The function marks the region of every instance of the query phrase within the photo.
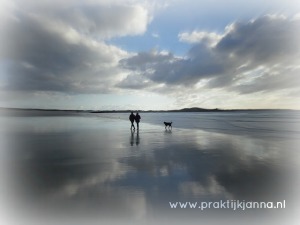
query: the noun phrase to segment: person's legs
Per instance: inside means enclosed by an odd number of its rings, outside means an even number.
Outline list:
[[[135,129],[134,122],[135,121],[131,121],[131,130],[133,126],[133,129]]]

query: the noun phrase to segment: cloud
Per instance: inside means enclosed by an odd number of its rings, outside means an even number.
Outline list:
[[[74,7],[68,10],[67,14],[64,10],[58,13],[64,23],[65,22],[80,31],[84,33],[99,35],[102,38],[109,38],[118,36],[122,36],[143,34],[146,30],[147,25],[148,21],[148,14],[146,9],[141,6],[137,5],[116,5],[112,7],[109,5],[96,5],[85,5],[78,7]]]
[[[150,21],[151,16],[143,5],[127,1],[115,1],[111,2],[107,1],[85,1],[85,3],[76,0],[61,2],[55,4],[55,1],[44,1],[41,3],[34,1],[16,1],[14,14],[16,14],[21,11],[26,14],[31,16],[48,26],[63,26],[65,29],[70,27],[83,34],[90,35],[94,35],[101,39],[105,39],[118,36],[122,36],[142,34],[146,31],[147,25]]]
[[[154,38],[160,38],[160,35],[157,33],[153,33],[150,35]]]
[[[220,40],[222,37],[222,35],[220,35],[214,32],[196,31],[191,32],[193,33],[183,32],[178,35],[180,41],[190,43],[199,43],[203,42],[208,44],[212,46],[212,47],[216,45]]]
[[[137,75],[131,74],[126,77],[126,78],[122,80],[123,81],[116,86],[122,88],[133,89],[138,90],[146,88],[151,85],[153,85],[153,82],[148,79],[149,80],[142,78],[144,77]]]
[[[167,54],[158,52],[142,52],[130,58],[121,61],[121,64],[127,69],[134,70],[137,76],[141,76],[145,79],[149,79],[157,83],[164,83],[167,85],[181,85],[188,86],[193,84],[198,81],[200,76],[204,78],[204,77],[208,77],[212,74],[219,73],[223,70],[223,66],[221,61],[217,62],[213,62],[212,58],[216,58],[213,54],[208,48],[204,48],[198,49],[199,46],[195,46],[197,47],[192,48],[189,53],[190,57],[188,59],[184,59],[180,57],[177,57],[170,53]],[[203,60],[199,60],[201,57]]]
[[[298,41],[300,21],[294,18],[291,19],[283,16],[273,15],[268,15],[246,22],[236,22],[227,26],[224,30],[223,34],[212,33],[205,31],[194,31],[191,33],[179,33],[179,40],[194,44],[190,49],[185,57],[176,57],[172,54],[164,55],[158,53],[148,52],[139,53],[125,60],[122,60],[122,65],[127,69],[133,70],[136,75],[160,84],[194,88],[204,80],[206,84],[200,88],[221,88],[225,90],[238,92],[244,94],[265,91],[271,91],[289,88],[294,88],[299,86],[299,79],[297,75],[299,68],[299,60],[300,52]]]
[[[104,40],[114,37],[142,34],[146,29],[149,19],[147,10],[138,4],[121,4],[121,1],[109,4],[104,2],[89,1],[84,3],[77,1],[67,1],[58,6],[52,3],[46,2],[42,4],[28,1],[22,2],[16,1],[15,4],[7,5],[8,12],[1,16],[5,23],[1,28],[1,40],[4,44],[0,52],[1,66],[3,71],[1,76],[2,88],[6,90],[27,91],[56,91],[70,93],[98,93],[109,92],[123,75],[123,71],[118,66],[118,61],[127,56],[127,52],[115,46],[107,44]]]
[[[0,16],[0,42],[5,44],[0,45],[0,82],[1,92],[14,93],[58,92],[64,94],[118,93],[127,94],[133,90],[164,94],[175,98],[180,104],[189,98],[193,104],[197,104],[197,100],[213,102],[204,97],[190,98],[194,93],[208,93],[212,90],[219,95],[221,91],[244,95],[260,92],[274,92],[283,90],[287,96],[291,93],[299,93],[299,47],[298,40],[300,23],[299,15],[288,17],[280,15],[272,15],[264,16],[248,21],[237,21],[225,27],[223,31],[206,30],[197,28],[189,32],[179,32],[178,37],[179,45],[190,45],[189,49],[184,56],[174,55],[176,49],[129,52],[113,44],[116,37],[125,47],[128,40],[119,38],[135,35],[152,34],[153,39],[159,34],[160,44],[165,43],[166,37],[162,37],[161,27],[152,27],[157,33],[146,32],[148,27],[156,14],[161,19],[159,10],[166,8],[168,1],[158,1],[116,0],[112,1],[96,0],[81,1],[77,0],[67,0],[62,2],[57,0],[40,2],[32,0],[3,1]],[[135,49],[146,47],[138,43]],[[156,46],[157,49],[164,49],[165,46]],[[145,35],[141,40],[148,40]]]
[[[289,61],[299,54],[299,46],[297,38],[299,34],[299,20],[293,20],[280,16],[267,16],[245,23],[237,22],[228,27],[227,26],[228,32],[220,41],[215,48],[219,52],[227,52],[236,57],[240,57],[244,60],[250,61],[254,66],[262,63],[271,63],[278,62],[282,60]]]

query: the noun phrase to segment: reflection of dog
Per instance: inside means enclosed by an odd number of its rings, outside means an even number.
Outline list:
[[[172,122],[164,122],[165,126],[165,130],[167,127],[172,128]]]

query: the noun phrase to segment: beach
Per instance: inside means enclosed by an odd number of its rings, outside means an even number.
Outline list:
[[[213,113],[141,113],[140,130],[130,131],[129,115],[120,113],[105,114],[50,112],[29,112],[25,114],[1,115],[2,171],[5,180],[5,202],[12,220],[24,219],[37,221],[43,224],[52,224],[55,220],[59,224],[86,224],[90,223],[103,224],[154,224],[163,224],[188,222],[200,224],[213,221],[221,221],[225,224],[243,218],[251,218],[250,222],[260,219],[274,224],[288,218],[292,221],[296,213],[298,195],[297,191],[299,167],[299,155],[298,148],[300,141],[299,112],[273,112]],[[225,209],[219,208],[201,209],[181,208],[172,209],[171,204],[178,202],[214,202],[221,201],[284,202],[289,209]],[[173,129],[165,129],[163,121],[173,121]]]

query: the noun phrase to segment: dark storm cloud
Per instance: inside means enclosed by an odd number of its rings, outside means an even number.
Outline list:
[[[295,87],[299,86],[299,79],[296,72],[299,61],[300,54],[298,41],[300,22],[299,20],[287,18],[282,16],[266,16],[247,22],[236,22],[227,27],[223,35],[219,35],[212,33],[199,32],[199,41],[188,52],[187,57],[183,58],[177,58],[171,54],[167,55],[148,53],[140,53],[126,60],[122,60],[122,64],[126,69],[134,70],[135,74],[139,72],[138,76],[151,80],[157,83],[163,83],[169,85],[173,85],[192,86],[203,79],[210,80],[205,87],[214,88],[227,88],[242,93],[251,93],[261,91],[269,91]],[[264,67],[264,71],[257,75],[257,71],[260,67]],[[191,38],[195,42],[196,33],[194,31]],[[188,34],[185,34],[183,38],[188,39]],[[204,37],[210,37],[209,41]]]

